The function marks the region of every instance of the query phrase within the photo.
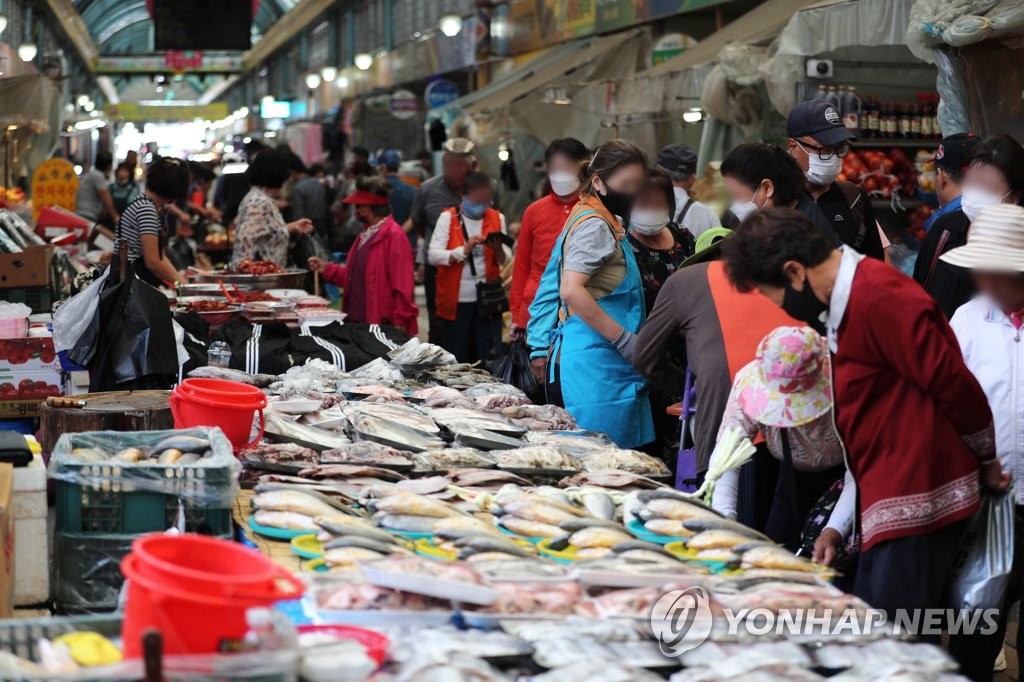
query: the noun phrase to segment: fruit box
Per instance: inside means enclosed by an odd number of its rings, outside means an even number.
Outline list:
[[[22,253],[0,253],[0,288],[34,287],[47,285],[50,281],[51,265],[54,254],[54,247],[50,245],[28,246]]]
[[[27,401],[42,401],[49,397],[63,395],[62,382],[59,372],[55,370],[31,371],[25,371],[18,369],[11,371],[0,368],[0,405],[10,402]],[[0,407],[0,414],[5,411]],[[20,407],[17,411],[20,417]]]
[[[54,372],[59,371],[60,367],[51,337],[23,337],[10,339],[0,339],[0,375],[9,374],[16,372]],[[1,383],[10,379],[1,379]]]

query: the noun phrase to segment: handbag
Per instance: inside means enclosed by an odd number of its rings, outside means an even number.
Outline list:
[[[499,317],[510,310],[509,301],[506,295],[503,282],[499,279],[485,281],[476,283],[477,295],[477,315],[486,318],[492,318]],[[469,238],[463,217],[460,212],[459,219],[465,243],[469,242]],[[467,259],[472,275],[476,278],[477,272],[472,252]]]

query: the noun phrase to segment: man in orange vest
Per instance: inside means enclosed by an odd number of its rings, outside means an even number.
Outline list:
[[[442,321],[442,346],[463,363],[492,359],[501,351],[502,316],[482,309],[479,299],[480,285],[500,280],[500,267],[507,259],[503,244],[507,239],[504,215],[491,207],[494,189],[491,177],[485,173],[475,172],[468,175],[461,204],[440,214],[428,247],[428,264],[437,267],[435,307],[438,318]]]

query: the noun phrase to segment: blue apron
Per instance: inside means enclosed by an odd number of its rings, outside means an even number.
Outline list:
[[[645,381],[622,356],[612,344],[575,315],[563,316],[553,334],[552,358],[558,362],[560,387],[566,408],[581,428],[607,433],[620,448],[632,448],[652,442],[655,438],[652,414]],[[624,239],[619,242],[627,269],[626,276],[615,291],[596,301],[602,310],[626,330],[637,333],[645,320],[646,314],[641,276],[632,250]],[[554,248],[552,258],[560,273],[564,241],[584,219],[596,215],[595,211],[584,211],[564,230]],[[551,362],[548,369],[553,373],[555,363]],[[568,310],[563,300],[561,308]]]

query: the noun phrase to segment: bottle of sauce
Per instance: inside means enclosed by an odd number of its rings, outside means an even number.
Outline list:
[[[905,139],[910,137],[911,127],[911,121],[910,106],[905,103],[898,103],[897,115],[898,129],[896,137]]]
[[[842,118],[844,125],[853,135],[860,136],[861,116],[861,100],[856,94],[854,86],[850,86],[843,95]]]
[[[881,127],[882,137],[888,139],[895,138],[897,131],[897,123],[894,111],[894,106],[892,102],[884,102],[882,106],[882,120]]]
[[[827,94],[826,87],[824,84],[820,84],[817,86],[817,90],[812,100],[823,100],[827,99]]]
[[[830,85],[825,99],[836,108],[837,111],[841,111],[841,102],[837,90],[836,86]]]
[[[876,139],[882,137],[880,133],[880,115],[878,103],[874,95],[869,95],[862,114],[862,127],[867,137]]]
[[[910,124],[909,138],[920,139],[922,135],[922,123],[921,110],[919,104],[910,104],[908,108]]]
[[[921,128],[920,129],[920,137],[924,139],[929,139],[933,137],[934,121],[934,115],[931,108],[929,95],[925,93],[920,93],[917,97],[919,103]]]

